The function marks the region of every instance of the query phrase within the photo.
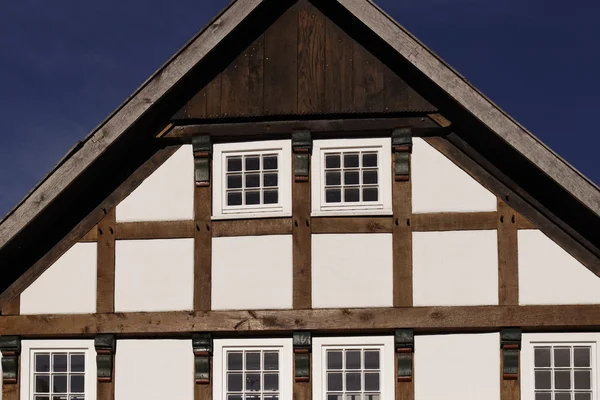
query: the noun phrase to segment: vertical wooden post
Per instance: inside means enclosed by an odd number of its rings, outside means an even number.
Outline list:
[[[294,379],[293,396],[294,400],[311,400],[312,396],[312,385],[311,381],[312,373],[311,363],[312,343],[312,337],[310,332],[294,332],[293,336],[294,368]]]
[[[500,378],[501,382],[501,400],[520,400],[520,376],[521,368],[520,364],[521,342],[521,329],[517,328],[501,329],[501,337],[500,368],[501,374]]]
[[[97,228],[98,232],[97,253],[97,300],[96,313],[114,313],[115,268],[115,247],[116,213],[114,208],[107,212],[105,216],[99,223]]]
[[[304,137],[300,134],[294,134],[293,145],[294,149],[293,166],[294,175],[292,183],[293,242],[293,309],[308,309],[312,308],[311,253],[311,219],[310,215],[311,207],[310,168],[311,148],[310,133],[305,132]]]
[[[95,339],[97,374],[97,400],[113,400],[115,396],[114,387],[114,372],[115,368],[114,357],[116,346],[116,340],[114,335],[98,335]]]
[[[20,381],[14,383],[8,383],[4,382],[2,385],[2,400],[20,400]],[[19,354],[18,358],[18,363],[19,369],[21,364],[21,357]]]
[[[8,316],[13,316],[20,315],[20,295],[16,297],[5,306],[2,310],[1,315]]]
[[[0,350],[2,354],[2,376],[0,377],[2,380],[2,400],[20,400],[20,381],[21,341],[20,337],[16,336],[4,336],[0,338]]]
[[[194,311],[209,311],[211,308],[212,242],[211,210],[212,206],[211,186],[196,187],[194,193],[195,232],[194,257]]]
[[[395,400],[414,400],[414,331],[410,329],[398,329],[395,333],[395,349],[396,389]]]
[[[498,198],[498,269],[499,277],[498,281],[499,287],[499,305],[518,305],[519,301],[518,266],[518,244],[517,213],[507,204]]]

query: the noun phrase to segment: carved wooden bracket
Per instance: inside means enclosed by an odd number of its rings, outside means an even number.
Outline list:
[[[213,351],[213,342],[211,334],[207,333],[197,333],[192,336],[192,343],[195,360],[195,380],[196,384],[210,384],[210,361]]]
[[[521,343],[522,333],[520,328],[507,328],[501,330],[501,345],[503,364],[503,380],[516,380],[519,376],[519,354],[521,347]]]
[[[411,155],[413,145],[412,140],[413,133],[411,128],[397,128],[392,133],[392,150],[395,155],[395,181],[408,181],[410,178],[410,153]]]
[[[97,382],[112,382],[113,374],[114,355],[116,348],[116,340],[114,335],[106,334],[96,336],[94,343],[96,351],[97,377]]]
[[[309,179],[310,159],[310,155],[312,152],[312,139],[310,131],[298,131],[293,133],[292,134],[292,146],[294,154],[294,176],[296,182],[307,182]]]
[[[293,346],[295,369],[295,382],[310,382],[310,356],[312,349],[312,338],[310,332],[293,332]]]
[[[195,136],[192,139],[193,150],[195,163],[195,178],[196,186],[201,187],[210,186],[210,161],[212,157],[212,153],[213,149],[212,144],[211,137],[207,135]]]
[[[2,378],[3,384],[18,384],[19,357],[21,350],[21,339],[17,336],[2,336],[0,339],[0,350],[2,354]]]
[[[411,382],[413,374],[413,364],[414,342],[414,331],[411,329],[397,329],[395,332],[395,345],[397,356],[397,378],[398,382]]]

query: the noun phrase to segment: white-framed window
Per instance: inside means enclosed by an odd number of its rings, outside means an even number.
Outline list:
[[[586,333],[549,333],[547,334],[524,334],[521,355],[522,392],[524,400],[598,400],[598,342],[600,334]]]
[[[393,399],[395,395],[394,341],[392,335],[383,337],[341,337],[313,338],[313,400],[380,400]]]
[[[292,357],[292,339],[214,339],[213,369],[214,373],[213,400],[292,400],[292,382],[293,378]]]
[[[391,152],[391,138],[376,138],[374,139],[348,139],[314,140],[313,145],[313,151],[311,175],[312,183],[312,215],[387,215],[392,214],[392,208],[391,181],[392,177]]]
[[[213,148],[214,153],[213,162],[213,219],[291,216],[291,140],[275,140],[251,142],[215,144]]]
[[[96,400],[96,372],[95,353],[93,340],[24,340],[22,344],[21,367],[21,400]]]

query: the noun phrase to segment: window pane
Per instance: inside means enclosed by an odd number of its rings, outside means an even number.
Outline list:
[[[246,369],[249,370],[260,370],[260,363],[261,353],[257,352],[251,352],[253,353],[248,352],[247,354],[246,352]]]
[[[551,389],[551,372],[549,371],[535,371],[535,389]]]
[[[570,367],[571,363],[570,362],[570,348],[555,348],[554,351],[554,367]]]
[[[240,158],[227,158],[227,171],[230,172],[234,172],[241,171],[242,169],[242,159]]]
[[[231,192],[227,194],[227,202],[228,206],[237,206],[242,205],[242,193],[240,192]]]
[[[365,373],[365,390],[368,391],[379,391],[380,389],[379,385],[380,381],[379,377],[379,373]]]
[[[327,376],[327,390],[330,391],[341,391],[342,389],[342,373],[328,373]]]
[[[260,400],[260,395],[256,395],[256,394],[254,395],[246,395],[245,399],[248,400]]]
[[[274,173],[276,174],[265,174],[264,177],[264,186],[267,187],[274,187],[278,185],[278,174]]]
[[[253,171],[260,170],[260,158],[258,157],[246,157],[245,162],[246,160],[246,170],[249,171]]]
[[[246,192],[246,205],[259,205],[260,203],[260,191],[253,191],[249,192]]]
[[[325,160],[326,168],[329,169],[336,168],[340,168],[340,155],[326,155]]]
[[[53,392],[58,393],[67,393],[67,375],[55,375],[52,377],[53,381]]]
[[[377,167],[377,153],[366,153],[368,154],[363,154],[363,167]]]
[[[263,169],[266,170],[276,170],[278,167],[277,156],[264,156],[263,159]]]
[[[69,357],[71,357],[71,367],[70,371],[73,372],[85,372],[85,356],[82,354],[73,354]]]
[[[378,182],[378,174],[377,170],[369,170],[367,171],[363,171],[363,184],[377,184]]]
[[[551,393],[546,392],[542,392],[540,393],[536,393],[535,396],[535,400],[552,400],[551,397]]]
[[[227,188],[231,189],[235,189],[243,187],[242,186],[242,175],[231,175],[227,176]]]
[[[354,350],[350,351],[346,351],[346,369],[361,369],[361,351],[359,350]]]
[[[70,396],[69,400],[85,400],[85,396],[80,394],[78,395],[74,395]]]
[[[342,369],[342,352],[340,351],[328,351],[327,354],[327,369]]]
[[[239,373],[229,373],[227,379],[227,390],[230,391],[242,391],[243,383],[243,374]]]
[[[555,400],[571,400],[571,394],[569,393],[555,393]]]
[[[249,188],[253,188],[260,187],[260,175],[258,174],[248,174],[250,175],[246,175],[246,187]]]
[[[278,192],[279,191],[275,190],[264,191],[264,204],[277,204],[278,202]]]
[[[341,185],[341,173],[339,172],[326,172],[326,186],[337,186]]]
[[[550,349],[548,348],[535,348],[534,352],[535,366],[536,367],[550,367]]]
[[[340,203],[341,201],[341,190],[339,189],[327,189],[326,192],[326,202],[329,203]]]
[[[53,357],[53,371],[56,372],[67,372],[67,355],[65,354],[53,354],[52,359]]]
[[[355,168],[359,167],[359,155],[357,154],[344,154],[344,167],[347,168]]]
[[[35,396],[35,400],[48,400],[51,398],[48,396]]]
[[[52,400],[69,400],[69,397],[65,394],[61,395],[58,395],[52,396]]]
[[[227,396],[227,400],[242,400],[242,395],[231,395],[231,394]]]
[[[365,369],[379,369],[379,351],[365,351]]]
[[[343,396],[340,394],[328,394],[327,396],[327,400],[343,400]]]
[[[570,389],[571,387],[571,372],[569,371],[555,371],[554,373],[555,385],[555,389]]]
[[[242,370],[242,364],[243,354],[241,353],[228,352],[227,357],[227,369],[231,371],[235,370],[238,371],[238,370]]]
[[[277,395],[265,395],[264,398],[266,400],[279,400],[279,396]]]
[[[278,353],[274,352],[275,353],[265,353],[264,356],[264,369],[267,370],[278,370]]]
[[[354,372],[350,373],[346,373],[346,390],[351,391],[360,391],[361,389],[361,373],[357,373]]]
[[[378,394],[365,394],[365,400],[380,400],[380,395]]]
[[[344,201],[347,202],[358,202],[360,199],[360,193],[359,189],[345,189],[344,192]]]
[[[575,393],[575,399],[573,400],[590,400],[592,399],[591,394],[592,393]]]
[[[252,373],[253,374],[246,374],[246,390],[251,391],[260,391],[261,385],[261,377],[260,373],[256,374]]]
[[[346,400],[361,400],[361,394],[359,393],[349,393],[351,394],[346,394]]]
[[[83,393],[84,391],[85,376],[83,375],[71,375],[71,392],[78,393]]]
[[[574,371],[574,388],[577,389],[591,389],[591,371]]]
[[[49,393],[50,391],[50,376],[48,375],[37,375],[35,378],[35,392],[42,393]]]
[[[50,356],[47,354],[36,354],[35,359],[35,371],[38,372],[49,372],[50,370]]]
[[[359,172],[357,171],[350,171],[344,173],[344,184],[347,185],[358,185],[359,183]]]
[[[575,347],[574,350],[574,366],[577,367],[590,367],[590,348],[588,347]]]
[[[275,391],[279,390],[278,381],[278,374],[264,374],[264,388],[265,392],[270,390]]]
[[[374,202],[378,201],[378,189],[376,188],[367,188],[363,189],[363,201],[368,202]]]

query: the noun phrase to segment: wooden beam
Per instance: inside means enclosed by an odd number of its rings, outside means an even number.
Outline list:
[[[19,354],[18,359],[19,372],[18,370],[19,378],[19,382],[10,384],[6,383],[0,383],[2,391],[2,400],[20,400],[21,372],[21,366],[22,358]]]
[[[311,196],[311,186],[310,181],[301,182],[292,177],[292,204],[293,224],[292,228],[293,240],[293,309],[308,309],[312,307],[312,272],[311,268],[312,246]],[[294,171],[295,159],[293,156],[292,171]]]
[[[272,219],[233,220],[212,221],[212,236],[216,237],[253,236],[280,235],[292,234],[292,218],[274,218]]]
[[[498,269],[499,277],[498,281],[499,287],[499,305],[519,305],[519,281],[518,276],[519,272],[518,265],[518,246],[516,212],[502,200],[498,199],[498,216],[497,220],[498,238]]]
[[[517,226],[519,230],[525,230],[538,229],[536,225],[531,222],[520,214],[517,213]]]
[[[113,207],[99,223],[97,228],[98,232],[97,257],[97,299],[96,313],[114,313],[115,283],[115,229],[116,211]]]
[[[393,218],[389,217],[320,217],[316,218],[312,218],[312,234],[329,234],[362,233],[391,233],[393,229]]]
[[[93,226],[95,227],[91,230],[80,239],[80,242],[96,242],[98,239],[98,233],[97,226]]]
[[[170,336],[202,331],[225,333],[242,332],[290,332],[300,329],[326,333],[341,332],[391,332],[397,328],[413,328],[418,333],[437,332],[472,332],[495,331],[507,326],[520,326],[525,331],[538,332],[560,330],[567,331],[600,329],[600,305],[539,305],[535,306],[477,306],[338,309],[219,311],[91,314],[80,314],[0,316],[0,335],[19,335],[27,338],[44,337],[90,337],[99,333],[110,333],[125,336],[129,335]]]
[[[20,313],[20,295],[16,297],[11,301],[2,309],[0,314],[3,315],[19,315]]]
[[[517,379],[513,379],[505,380],[503,374],[503,361],[502,350],[500,356],[500,384],[501,388],[500,393],[500,400],[520,400],[521,396],[520,390],[521,384],[521,375],[523,366],[521,364],[521,351],[519,351],[519,373]],[[529,366],[525,366],[526,369]]]
[[[413,231],[421,232],[440,231],[482,230],[493,230],[497,229],[497,212],[471,212],[469,213],[439,213],[413,214],[411,223]]]
[[[409,176],[409,181],[393,181],[392,186],[393,218],[392,222],[393,260],[393,303],[394,307],[411,307],[413,304],[413,262],[412,245],[413,227],[411,223],[412,209],[412,181]],[[395,168],[393,162],[391,168]],[[391,176],[395,176],[394,170]]]
[[[124,222],[116,224],[116,240],[136,240],[159,239],[167,239],[194,238],[194,220],[183,220],[181,221],[155,221],[133,222]]]
[[[212,224],[211,220],[212,210],[212,186],[206,187],[195,187],[194,192],[194,213],[195,217],[194,230],[194,311],[206,311],[211,310],[212,282]]]

